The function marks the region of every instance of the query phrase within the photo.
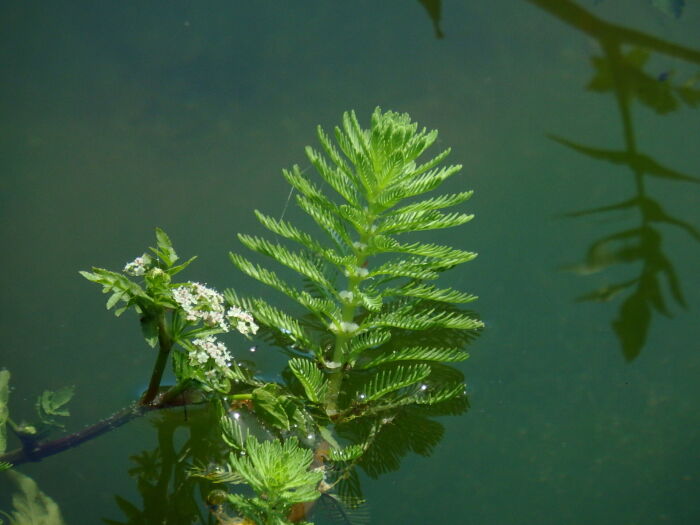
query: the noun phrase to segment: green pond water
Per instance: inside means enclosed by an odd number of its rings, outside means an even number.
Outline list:
[[[399,469],[374,479],[362,475],[368,523],[379,524],[599,525],[700,524],[700,146],[700,5],[647,0],[570,0],[285,2],[189,1],[7,1],[0,4],[0,105],[0,242],[3,247],[0,366],[12,371],[10,413],[17,419],[33,417],[35,397],[44,389],[77,386],[67,430],[75,431],[127,405],[145,389],[155,355],[143,342],[134,315],[115,320],[97,290],[77,273],[94,266],[118,269],[152,243],[154,226],[167,230],[181,255],[200,255],[186,278],[257,295],[273,296],[233,268],[226,253],[239,247],[236,232],[261,233],[252,210],[301,220],[280,170],[295,163],[309,167],[302,148],[316,143],[315,126],[333,127],[346,109],[354,109],[365,126],[375,106],[409,113],[420,125],[440,130],[439,148],[452,147],[451,161],[465,165],[462,173],[445,183],[449,191],[476,191],[464,208],[477,216],[469,225],[435,234],[433,240],[480,253],[478,259],[445,276],[448,283],[480,296],[474,306],[488,327],[468,348],[471,358],[458,366],[467,378],[471,409],[461,416],[440,418],[445,435],[429,455],[406,454]],[[143,491],[134,472],[134,456],[159,450],[159,429],[179,426],[183,413],[148,415],[77,448],[19,468],[59,505],[67,523],[191,523],[188,517],[163,521],[165,500],[150,499],[148,517],[128,519],[116,498],[143,509]],[[262,342],[253,356],[242,341],[236,355],[255,359],[263,373],[273,377],[284,360]],[[0,473],[0,509],[10,511],[13,485]],[[187,433],[176,427],[172,438],[178,452]],[[608,206],[605,213],[570,215]]]

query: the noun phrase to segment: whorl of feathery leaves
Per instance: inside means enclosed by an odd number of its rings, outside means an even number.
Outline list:
[[[343,114],[342,127],[335,127],[335,142],[319,126],[318,133],[321,150],[308,146],[305,153],[321,179],[313,180],[296,166],[282,173],[296,191],[296,203],[325,233],[325,237],[305,232],[288,222],[275,219],[256,211],[260,223],[288,245],[244,234],[237,236],[246,247],[275,261],[300,275],[307,283],[306,290],[284,280],[281,275],[251,262],[240,254],[230,253],[231,260],[241,271],[279,291],[304,307],[334,336],[336,343],[333,348],[313,342],[323,339],[307,333],[307,329],[279,310],[259,299],[245,301],[244,307],[250,310],[259,322],[289,339],[298,350],[305,351],[332,372],[339,366],[354,365],[366,350],[375,350],[391,338],[392,330],[477,329],[483,324],[452,306],[473,301],[475,296],[449,288],[440,288],[431,283],[445,270],[473,259],[474,253],[442,245],[419,242],[401,242],[396,238],[409,232],[441,229],[460,225],[470,221],[473,215],[445,210],[470,199],[471,191],[416,198],[436,188],[449,177],[460,171],[461,165],[443,165],[449,148],[427,160],[419,161],[419,157],[435,142],[438,132],[418,128],[408,115],[377,109],[372,114],[370,129],[362,129],[353,111]],[[374,399],[422,380],[429,373],[426,362],[463,360],[468,355],[455,349],[415,346],[397,355],[364,360],[363,367],[395,365],[392,373],[383,370],[366,385]],[[297,360],[290,367],[312,401],[319,402],[326,387],[321,370],[313,367],[311,361]],[[382,263],[374,263],[372,257],[383,253]],[[229,290],[227,297],[238,298],[235,292]],[[323,189],[330,186],[332,198]]]

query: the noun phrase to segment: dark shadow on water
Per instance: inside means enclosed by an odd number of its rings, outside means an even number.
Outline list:
[[[584,262],[572,268],[578,274],[587,275],[605,270],[615,265],[637,263],[637,271],[624,280],[607,285],[582,296],[578,300],[603,302],[625,295],[612,326],[626,361],[633,361],[644,347],[654,311],[670,317],[667,295],[682,308],[687,308],[680,280],[664,247],[662,231],[657,225],[666,224],[682,229],[696,241],[700,241],[700,233],[696,227],[665,209],[653,196],[647,183],[650,177],[669,182],[700,184],[700,178],[674,170],[641,151],[637,144],[631,108],[635,100],[661,116],[680,109],[684,105],[695,109],[700,102],[700,89],[695,87],[700,80],[698,75],[676,82],[667,71],[655,76],[643,70],[652,53],[664,54],[700,65],[700,51],[674,44],[637,31],[606,22],[567,0],[527,0],[566,23],[596,39],[603,53],[591,59],[595,72],[586,89],[600,93],[609,93],[615,97],[622,125],[624,148],[620,150],[589,146],[558,136],[550,136],[557,142],[593,159],[625,167],[634,188],[634,193],[624,200],[568,214],[573,217],[620,211],[637,213],[638,220],[634,227],[602,236],[589,246]],[[633,46],[627,53],[623,49],[624,44]]]
[[[442,16],[442,11],[441,0],[419,0],[427,12],[432,21],[436,38],[440,39],[444,38],[444,33],[443,33],[440,25]]]
[[[611,324],[619,342],[623,356],[629,362],[637,357],[645,346],[654,311],[670,318],[672,314],[666,295],[681,308],[688,309],[681,283],[664,245],[662,231],[657,226],[663,224],[681,228],[696,241],[700,241],[700,231],[693,225],[667,211],[649,191],[647,181],[652,177],[671,182],[700,183],[700,177],[676,171],[638,149],[632,116],[632,105],[635,100],[660,115],[666,115],[685,106],[695,109],[700,103],[700,74],[677,80],[669,70],[652,75],[644,70],[653,52],[700,65],[700,51],[672,43],[633,29],[607,22],[570,0],[525,0],[596,40],[603,54],[590,59],[595,72],[586,89],[600,93],[609,93],[615,97],[623,130],[624,148],[619,150],[584,145],[560,136],[550,135],[551,139],[581,154],[626,168],[634,187],[633,195],[621,201],[567,214],[572,217],[620,211],[637,213],[636,227],[604,235],[589,246],[584,262],[567,268],[583,276],[603,271],[616,265],[636,263],[640,269],[622,281],[612,283],[579,297],[580,301],[606,302],[624,296],[616,317]],[[420,0],[433,22],[437,38],[444,37],[439,25],[442,15],[441,1]],[[683,12],[684,2],[654,2],[655,7],[669,16],[679,18]],[[623,46],[632,46],[626,53]]]

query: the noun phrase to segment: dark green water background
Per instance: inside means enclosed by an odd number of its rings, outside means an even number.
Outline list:
[[[651,55],[642,69],[618,67],[607,91],[587,88],[597,73],[591,58],[633,50],[623,31],[594,35],[599,26],[574,10],[552,13],[552,5],[575,7],[570,1],[443,1],[440,40],[424,7],[418,1],[172,2],[8,1],[0,5],[1,123],[0,133],[0,242],[3,248],[0,365],[12,371],[11,415],[32,417],[34,398],[44,388],[77,385],[69,429],[76,430],[126,405],[144,389],[155,355],[143,345],[135,318],[113,319],[96,288],[76,273],[93,265],[118,269],[151,243],[155,225],[169,232],[181,254],[201,256],[186,278],[258,294],[265,292],[235,271],[225,254],[238,247],[235,232],[259,232],[252,209],[279,216],[290,192],[279,171],[295,163],[307,167],[302,147],[315,142],[315,125],[333,126],[344,110],[355,109],[364,124],[375,106],[407,112],[422,125],[440,130],[440,147],[453,147],[452,161],[464,164],[463,173],[448,182],[448,190],[476,190],[466,208],[477,215],[473,223],[434,237],[481,255],[447,280],[480,296],[476,308],[488,325],[464,365],[472,408],[465,416],[442,419],[446,435],[429,458],[407,455],[400,470],[363,483],[372,524],[700,524],[700,245],[698,233],[654,222],[659,244],[641,251],[643,258],[587,275],[563,270],[582,261],[593,242],[608,235],[649,224],[639,207],[569,219],[564,214],[634,199],[641,179],[646,196],[660,204],[667,214],[700,229],[700,187],[695,183],[635,174],[621,152],[615,164],[565,146],[551,136],[603,151],[628,152],[633,138],[641,171],[657,165],[700,178],[700,115],[673,91],[700,71],[700,4],[691,0],[678,19],[641,0],[578,1],[585,12],[643,35]],[[157,445],[153,428],[146,417],[72,451],[21,468],[59,503],[68,524],[99,523],[102,518],[125,520],[113,497],[140,502],[128,457]],[[633,280],[643,274],[651,279],[641,293],[633,286],[607,302],[576,302],[576,298],[604,285]],[[674,297],[664,274],[651,272],[661,253],[673,267],[687,310]],[[656,277],[670,317],[655,310],[644,294]],[[264,369],[274,370],[280,359],[263,347],[254,355]],[[0,479],[0,508],[9,510],[9,483]],[[664,101],[665,92],[677,105],[660,114],[650,106]],[[692,51],[683,55],[658,48],[671,41]],[[294,220],[301,213],[290,205],[285,217]],[[625,345],[612,326],[620,318]]]

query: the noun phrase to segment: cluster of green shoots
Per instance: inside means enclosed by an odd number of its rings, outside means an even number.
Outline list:
[[[457,165],[443,165],[449,149],[421,162],[419,158],[437,139],[437,131],[419,130],[406,114],[374,110],[369,130],[361,128],[353,112],[344,114],[342,126],[335,128],[335,142],[319,127],[320,151],[308,146],[306,155],[320,178],[314,181],[296,166],[282,173],[295,190],[297,203],[321,231],[308,232],[293,224],[256,211],[257,218],[276,239],[239,234],[240,243],[257,254],[272,260],[273,265],[263,265],[232,251],[229,259],[241,271],[287,297],[288,308],[229,289],[221,293],[202,284],[175,279],[194,259],[181,263],[167,234],[156,230],[157,245],[118,272],[96,268],[81,275],[101,285],[116,316],[131,308],[137,312],[146,342],[159,351],[151,380],[140,406],[166,405],[185,392],[198,391],[217,414],[225,464],[214,471],[193,466],[191,475],[221,486],[209,494],[208,502],[219,523],[285,524],[306,522],[310,508],[319,497],[332,497],[352,507],[361,503],[357,467],[374,476],[397,467],[398,458],[410,450],[425,454],[440,439],[441,427],[431,416],[464,412],[467,406],[463,374],[448,364],[468,358],[464,348],[482,324],[460,306],[476,299],[470,294],[434,284],[443,272],[474,258],[476,254],[441,244],[401,239],[410,233],[460,226],[473,216],[456,211],[443,211],[469,200],[471,191],[425,196],[462,168]],[[260,378],[225,345],[222,334],[234,331],[278,347],[290,358],[278,381]],[[176,383],[165,389],[160,383],[168,361],[172,362]],[[225,487],[245,483],[252,496]]]

